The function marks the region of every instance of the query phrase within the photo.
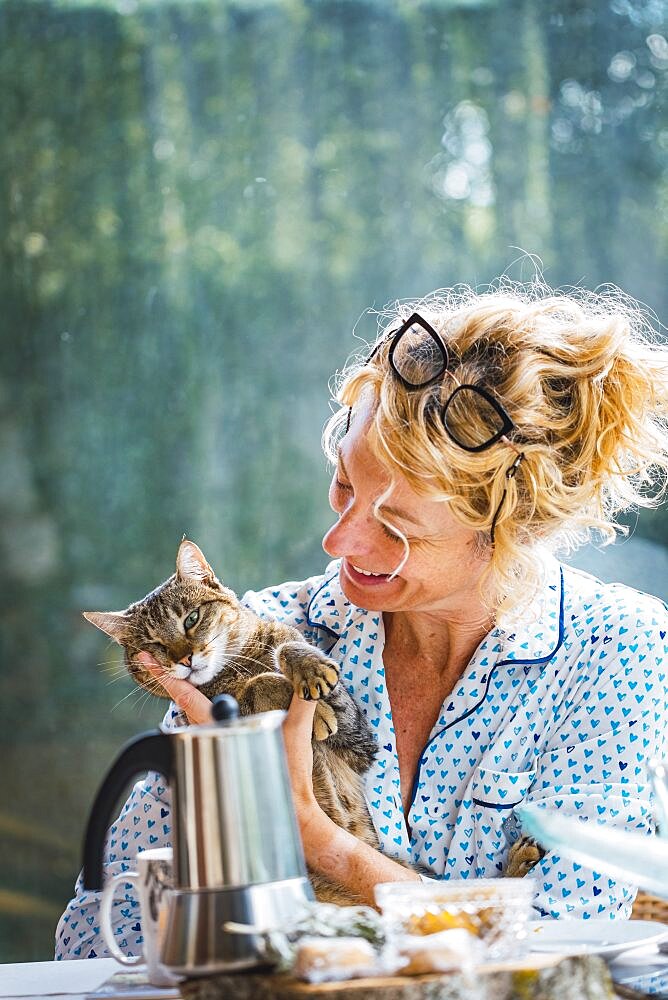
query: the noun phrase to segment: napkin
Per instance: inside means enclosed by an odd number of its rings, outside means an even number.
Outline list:
[[[71,996],[84,995],[95,991],[116,972],[123,967],[112,958],[102,958],[81,961],[71,960],[61,961],[5,964],[0,967],[0,998]]]

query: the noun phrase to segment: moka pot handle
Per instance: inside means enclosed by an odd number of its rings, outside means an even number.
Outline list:
[[[146,771],[158,771],[170,783],[174,770],[174,757],[171,736],[156,729],[134,738],[124,746],[111,766],[98,791],[89,816],[83,846],[83,883],[86,890],[101,890],[103,882],[103,856],[106,833],[113,819],[119,798],[132,778]]]

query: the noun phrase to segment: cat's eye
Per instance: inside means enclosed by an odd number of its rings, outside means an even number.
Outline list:
[[[183,624],[186,631],[194,627],[197,623],[199,619],[199,607],[189,613],[184,620]]]

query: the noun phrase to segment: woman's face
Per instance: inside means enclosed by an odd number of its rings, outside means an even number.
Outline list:
[[[360,405],[341,444],[338,465],[333,477],[329,494],[330,505],[339,517],[323,538],[323,547],[329,555],[342,559],[340,579],[344,593],[353,604],[369,610],[441,612],[448,616],[475,615],[480,606],[479,580],[490,559],[489,552],[480,552],[476,544],[475,532],[460,525],[449,512],[447,503],[430,500],[415,493],[407,481],[400,479],[390,497],[382,504],[381,511],[385,519],[402,530],[409,542],[410,553],[398,576],[389,578],[401,561],[405,551],[402,541],[390,533],[374,515],[374,503],[389,485],[390,476],[374,456],[366,440],[370,410]]]

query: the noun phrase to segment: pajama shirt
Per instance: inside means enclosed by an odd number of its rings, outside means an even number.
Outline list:
[[[606,584],[543,554],[543,583],[534,601],[501,622],[480,643],[451,694],[446,697],[420,758],[409,803],[403,804],[394,729],[383,664],[383,614],[354,607],[344,596],[339,581],[339,561],[332,562],[322,576],[246,594],[242,602],[261,616],[287,622],[340,664],[342,682],[365,713],[378,744],[378,756],[366,776],[366,802],[385,855],[421,865],[433,879],[469,879],[500,876],[511,845],[521,832],[514,809],[529,802],[598,823],[649,834],[654,832],[645,760],[666,757],[668,611],[660,600],[619,584]],[[589,868],[549,853],[532,870],[536,918],[628,919],[636,889]],[[170,792],[162,775],[148,774],[133,790],[109,832],[105,852],[105,878],[131,869],[137,851],[171,844]],[[56,958],[80,958],[108,955],[99,930],[99,893],[83,890],[80,880],[56,931]],[[137,902],[129,883],[117,893],[112,915],[118,945],[128,954],[140,953],[141,933]],[[164,719],[166,729],[178,724],[173,707]],[[416,675],[415,698],[420,698],[420,678]]]

